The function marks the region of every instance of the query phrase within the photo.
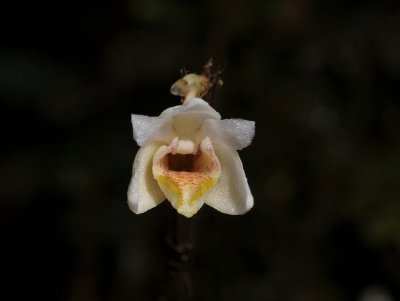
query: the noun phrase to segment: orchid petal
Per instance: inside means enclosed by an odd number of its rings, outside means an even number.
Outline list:
[[[156,181],[153,177],[152,170],[152,162],[154,154],[160,147],[162,144],[158,142],[152,142],[141,147],[136,155],[133,166],[132,177],[128,190],[128,203],[131,210],[137,214],[142,213],[156,206],[165,200],[165,197],[163,193],[160,189]]]
[[[209,190],[216,184],[221,172],[221,168],[217,156],[216,156],[210,139],[207,137],[201,141],[199,148],[199,152],[195,154],[187,155],[188,145],[191,144],[186,141],[182,144],[176,137],[169,146],[163,146],[158,149],[154,156],[153,163],[153,174],[163,192],[172,205],[179,213],[189,217],[193,216],[202,206]],[[184,149],[184,153],[179,153],[180,146]],[[190,170],[186,170],[182,167],[190,166]],[[178,162],[176,165],[174,159]]]
[[[208,134],[215,144],[225,144],[237,150],[241,150],[251,144],[255,133],[255,122],[247,120],[239,119],[231,119],[217,120],[209,119],[204,121],[203,128],[202,130]]]
[[[140,147],[152,140],[161,141],[165,143],[169,143],[169,141],[173,139],[174,135],[172,120],[168,118],[154,117],[148,117],[150,116],[132,114],[131,118],[133,129],[133,135],[135,140]]]
[[[253,206],[253,197],[247,182],[247,179],[244,172],[242,163],[238,154],[235,150],[225,145],[215,145],[215,151],[219,159],[221,166],[221,174],[217,183],[210,191],[206,198],[205,203],[219,211],[227,214],[236,215],[243,214],[250,210]]]
[[[151,117],[143,115],[132,114],[131,119],[133,130],[133,136],[138,145],[141,146],[150,140],[156,129],[160,128],[164,120],[158,117]]]

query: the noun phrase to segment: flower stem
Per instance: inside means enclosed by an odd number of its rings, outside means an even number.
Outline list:
[[[189,265],[190,251],[192,250],[191,227],[191,219],[185,217],[174,211],[170,218],[170,222],[167,235],[166,244],[166,271],[164,284],[164,288],[161,295],[157,301],[182,300],[191,300],[192,294],[192,282],[189,270]]]

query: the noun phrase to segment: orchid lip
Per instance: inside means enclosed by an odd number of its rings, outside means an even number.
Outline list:
[[[211,141],[208,137],[204,137],[200,142],[195,153],[184,153],[189,149],[183,148],[183,153],[176,152],[179,148],[179,141],[176,137],[169,146],[162,146],[155,154],[153,160],[153,174],[167,198],[178,211],[180,213],[188,217],[196,213],[204,203],[202,199],[210,189],[214,186],[218,179],[221,172],[221,169],[219,161],[215,154]],[[190,145],[186,141],[182,145]]]

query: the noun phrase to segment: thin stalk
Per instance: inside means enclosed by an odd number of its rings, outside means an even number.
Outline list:
[[[191,219],[185,217],[175,212],[173,212],[170,218],[166,242],[166,267],[164,287],[161,295],[158,299],[158,301],[180,300],[192,300],[192,281],[189,270],[189,265],[190,253],[193,247],[192,243],[191,224]]]

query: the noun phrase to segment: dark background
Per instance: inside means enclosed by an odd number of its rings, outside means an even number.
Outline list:
[[[156,115],[180,101],[169,93],[169,87],[179,76],[182,66],[197,72],[210,56],[216,64],[227,65],[223,77],[225,85],[216,94],[214,106],[224,118],[238,117],[256,121],[256,134],[252,146],[240,152],[255,200],[255,207],[245,216],[226,216],[206,206],[192,219],[194,247],[190,255],[190,282],[194,300],[324,300],[391,301],[400,299],[400,107],[399,103],[400,63],[400,5],[398,1],[319,1],[315,0],[223,1],[84,1],[68,0],[49,3],[13,1],[1,9],[0,89],[1,109],[1,248],[2,300],[156,300],[164,283],[165,239],[172,210],[168,201],[142,215],[132,214],[126,203],[126,192],[137,147],[132,138],[130,113]]]

